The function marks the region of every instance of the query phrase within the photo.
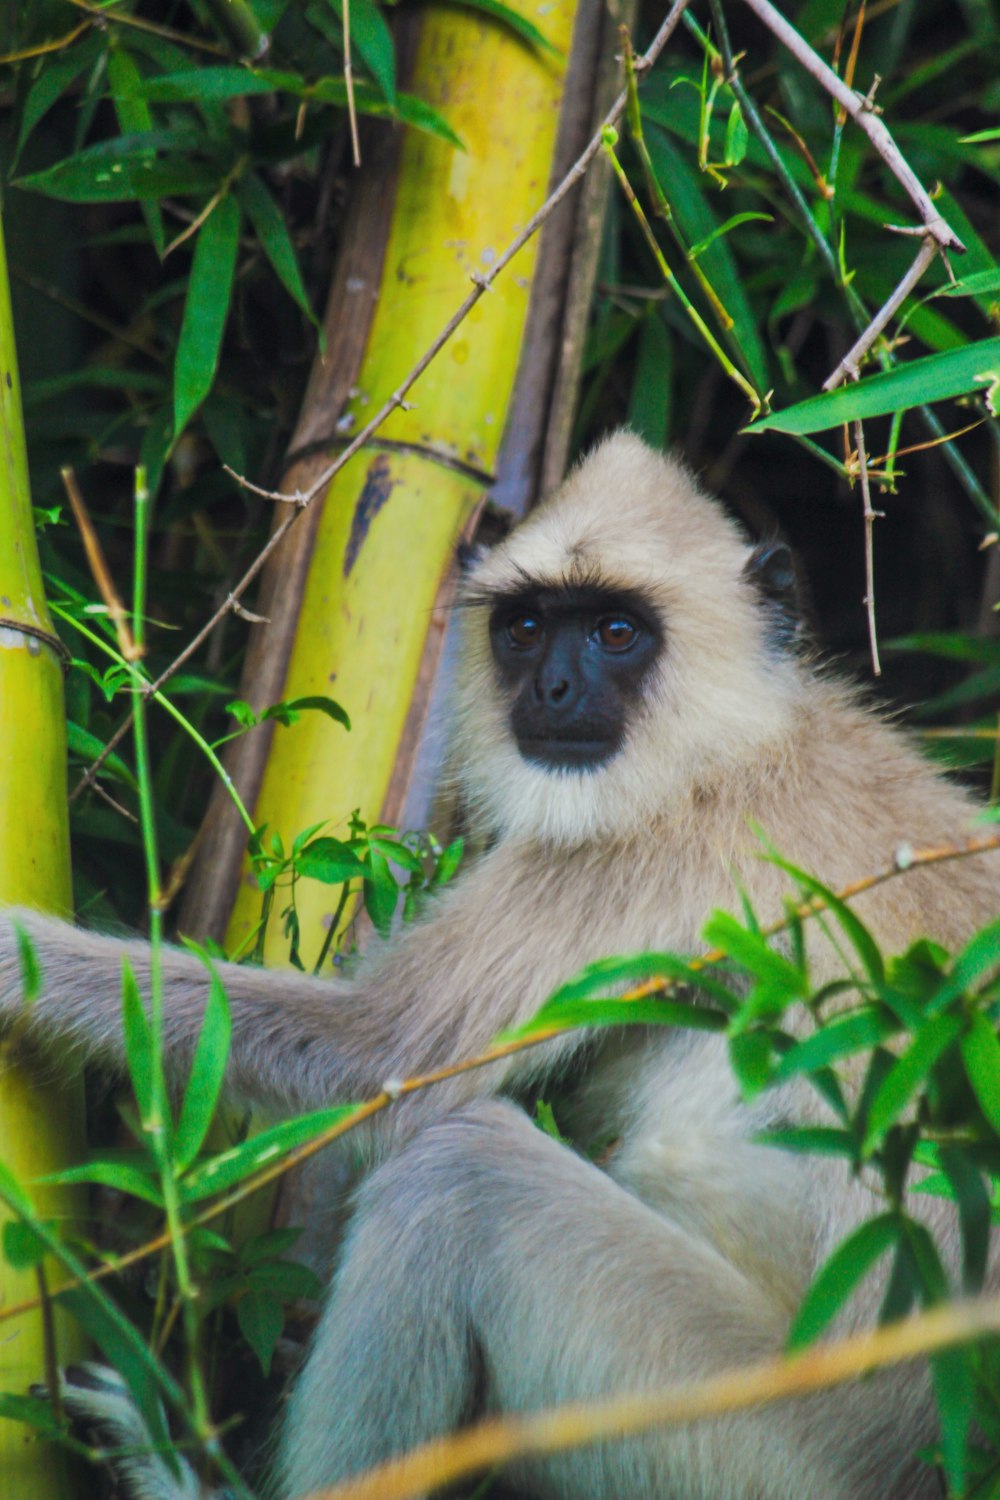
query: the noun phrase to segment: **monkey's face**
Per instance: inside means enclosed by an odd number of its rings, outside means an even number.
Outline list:
[[[510,728],[523,759],[549,769],[597,770],[622,749],[629,720],[642,696],[642,689],[662,650],[663,633],[656,611],[640,594],[585,585],[558,588],[532,587],[497,599],[490,616],[490,643],[499,676],[508,697]]]
[[[524,837],[564,844],[629,834],[666,815],[687,816],[693,789],[747,761],[755,747],[779,743],[798,698],[798,674],[780,599],[783,553],[772,548],[757,557],[739,527],[699,490],[687,471],[626,433],[603,442],[569,477],[561,489],[480,561],[464,587],[465,641],[457,672],[457,724],[452,756],[471,821],[493,837]]]

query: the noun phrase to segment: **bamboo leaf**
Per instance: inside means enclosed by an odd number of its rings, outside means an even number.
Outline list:
[[[397,99],[395,53],[392,34],[379,7],[370,0],[351,0],[349,11],[351,46],[360,56],[389,104],[394,105]],[[342,29],[343,17],[342,0],[327,0],[338,19]]]
[[[96,1184],[129,1194],[160,1208],[165,1204],[157,1175],[141,1164],[143,1158],[129,1161],[111,1157],[95,1157],[82,1164],[45,1175],[36,1180],[45,1184]],[[139,1153],[129,1153],[138,1159]]]
[[[300,1116],[260,1132],[231,1149],[213,1157],[189,1170],[179,1184],[181,1195],[186,1201],[193,1202],[220,1192],[240,1182],[262,1168],[271,1165],[289,1153],[352,1115],[357,1107],[349,1104]]]
[[[124,1035],[126,1058],[130,1079],[141,1117],[145,1123],[151,1114],[156,1093],[153,1064],[153,1041],[149,1022],[131,966],[126,958],[122,965],[122,999]]]
[[[885,1132],[898,1118],[942,1054],[959,1037],[963,1022],[957,1017],[949,1014],[932,1019],[923,1026],[908,1049],[895,1061],[877,1089],[869,1109],[863,1151],[866,1155],[876,1148]]]
[[[236,189],[238,198],[272,267],[289,293],[313,324],[317,324],[302,278],[295,250],[284,219],[267,188],[256,173],[247,172],[240,178]]]
[[[55,56],[50,58],[28,91],[21,110],[18,134],[11,170],[15,168],[24,147],[31,133],[49,111],[87,68],[94,66],[104,49],[103,43],[94,32],[74,46],[66,48]]]
[[[511,7],[498,0],[456,0],[456,3],[478,11],[502,23],[534,47],[558,56],[559,51],[532,22]]]
[[[825,1263],[814,1280],[800,1306],[788,1335],[787,1346],[789,1350],[798,1349],[813,1341],[841,1310],[852,1292],[882,1256],[896,1244],[900,1234],[900,1221],[897,1214],[890,1212],[865,1222],[839,1246]]]
[[[182,1171],[190,1165],[202,1147],[218,1105],[229,1054],[232,1026],[227,996],[216,971],[210,967],[211,979],[204,1015],[174,1137],[174,1160],[177,1168]]]
[[[67,735],[67,746],[70,752],[88,761],[95,759],[105,751],[105,742],[81,726],[69,720],[66,725]],[[105,756],[102,769],[133,790],[137,790],[137,782],[131,770],[116,752],[111,752]]]
[[[108,61],[108,78],[120,130],[126,134],[150,131],[153,127],[153,120],[147,103],[141,96],[142,79],[133,57],[121,46],[112,47]],[[158,203],[154,200],[142,200],[140,207],[157,254],[162,258],[166,245],[162,214]]]
[[[173,441],[177,441],[188,421],[209,391],[214,379],[230,303],[238,247],[240,216],[238,205],[232,196],[226,195],[219,200],[198,233],[176,356],[174,376],[174,414]]]
[[[968,1030],[961,1040],[961,1051],[967,1077],[985,1117],[994,1131],[1000,1134],[1000,1042],[993,1026],[984,1014],[978,1013],[971,1018]]]
[[[773,215],[760,212],[747,211],[736,214],[731,217],[712,231],[708,236],[690,247],[688,254],[692,260],[702,255],[704,251],[720,237],[725,235],[735,228],[744,223],[751,221],[773,222]]]
[[[748,425],[744,431],[750,434],[766,430],[802,435],[824,430],[858,419],[865,419],[971,393],[993,382],[1000,367],[1000,336],[921,358],[814,397]]]
[[[500,1034],[496,1040],[500,1043],[532,1036],[551,1028],[599,1027],[641,1024],[675,1026],[686,1029],[720,1032],[726,1028],[726,1017],[723,1013],[673,1000],[652,996],[632,1001],[603,997],[544,1005],[528,1022]]]
[[[181,154],[202,142],[191,131],[147,131],[115,137],[84,149],[45,170],[16,179],[15,186],[69,202],[113,202],[151,199],[211,192],[218,185],[219,169]]]
[[[776,1070],[776,1078],[783,1080],[803,1072],[812,1072],[831,1065],[844,1058],[878,1045],[898,1030],[897,1023],[873,1007],[865,1007],[857,1011],[836,1018],[808,1037],[791,1048],[782,1058]]]
[[[30,935],[15,919],[12,923],[17,944],[21,981],[22,1003],[29,1008],[38,997],[41,991],[42,975],[36,951]]]
[[[237,1320],[241,1331],[257,1356],[265,1377],[269,1374],[273,1353],[284,1327],[284,1313],[281,1304],[274,1296],[260,1292],[249,1292],[236,1301]]]

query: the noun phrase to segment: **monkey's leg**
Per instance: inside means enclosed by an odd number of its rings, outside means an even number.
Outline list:
[[[433,1438],[484,1412],[520,1410],[666,1386],[777,1353],[786,1333],[787,1315],[711,1246],[660,1217],[590,1165],[548,1138],[508,1103],[483,1100],[425,1129],[367,1181],[311,1358],[293,1397],[281,1455],[279,1494],[292,1500]],[[572,1500],[885,1500],[934,1494],[932,1473],[909,1466],[910,1448],[925,1437],[923,1386],[876,1382],[857,1388],[534,1461],[511,1472],[510,1480],[527,1493]]]

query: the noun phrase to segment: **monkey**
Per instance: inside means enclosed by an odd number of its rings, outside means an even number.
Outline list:
[[[973,798],[926,764],[904,735],[799,647],[791,559],[782,544],[756,545],[683,466],[622,431],[599,444],[555,493],[470,571],[454,723],[456,777],[484,851],[417,921],[366,954],[352,974],[332,980],[219,964],[235,1022],[226,1085],[236,1101],[275,1114],[362,1099],[394,1081],[469,1058],[533,1015],[562,980],[614,952],[703,952],[702,922],[713,908],[739,912],[742,889],[763,922],[782,916],[787,877],[758,854],[757,825],[790,860],[835,888],[887,864],[900,844],[937,845],[961,836],[978,809]],[[775,1152],[756,1140],[769,1127],[827,1121],[823,1101],[800,1081],[741,1100],[717,1033],[631,1027],[574,1031],[399,1099],[364,1128],[367,1163],[326,1305],[277,1442],[276,1494],[296,1500],[486,1414],[510,1413],[687,1381],[779,1352],[804,1290],[837,1243],[878,1205],[868,1186],[833,1159]],[[554,1500],[927,1500],[938,1493],[935,1471],[912,1456],[935,1432],[927,1373],[913,1368],[802,1400],[511,1464],[508,1477],[520,1494]],[[147,982],[146,945],[94,935],[36,914],[18,913],[42,963],[42,993],[24,1011],[13,923],[0,920],[0,1017],[37,1045],[74,1044],[90,1060],[122,1066],[118,992],[122,958]],[[1000,866],[992,856],[914,870],[857,898],[858,914],[893,951],[925,933],[952,947],[1000,910]],[[208,979],[196,956],[169,948],[163,958],[165,1056],[176,1078],[189,1066]],[[538,1129],[518,1101],[558,1079],[571,1139],[616,1138],[603,1167]],[[816,983],[844,973],[835,947],[814,923],[807,938]],[[846,1332],[875,1320],[879,1293],[858,1291],[838,1325]],[[935,1231],[958,1243],[949,1203],[927,1200]],[[164,1492],[133,1476],[129,1493],[141,1500]],[[87,1410],[85,1379],[70,1405]]]

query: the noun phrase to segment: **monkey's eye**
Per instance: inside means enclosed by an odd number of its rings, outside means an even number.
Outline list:
[[[524,650],[536,646],[541,640],[543,631],[541,619],[529,613],[512,616],[506,623],[505,630],[509,642],[516,648]]]
[[[638,637],[639,632],[637,626],[627,617],[622,615],[606,616],[598,622],[594,635],[604,649],[611,652],[620,653],[629,649]]]

